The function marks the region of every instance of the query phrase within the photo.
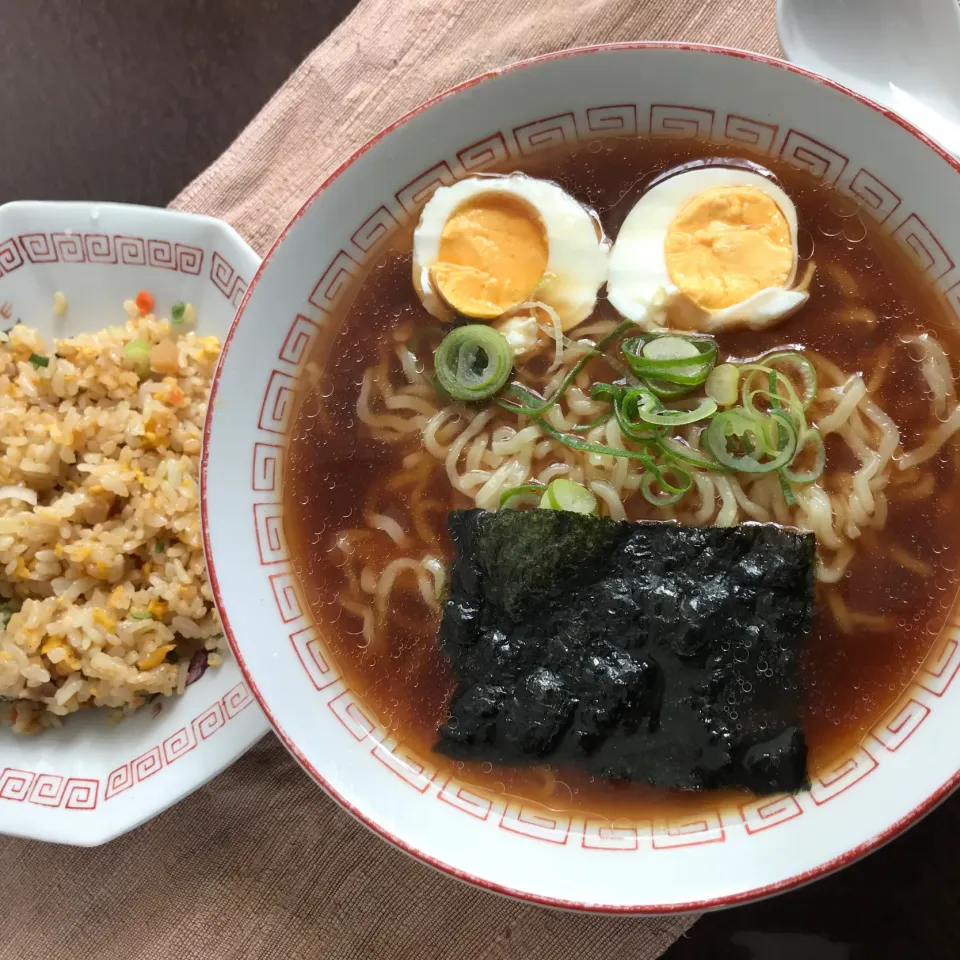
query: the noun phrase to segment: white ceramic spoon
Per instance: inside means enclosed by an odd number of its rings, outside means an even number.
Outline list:
[[[908,119],[955,155],[960,157],[960,6],[956,0],[777,0],[777,21],[780,44],[784,56],[798,65],[827,76],[883,104]]]

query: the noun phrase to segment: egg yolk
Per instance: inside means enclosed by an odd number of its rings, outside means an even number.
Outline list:
[[[446,222],[441,233],[437,260],[430,269],[430,277],[438,294],[448,306],[464,316],[479,319],[494,319],[529,298],[545,273],[549,249],[546,229],[536,209],[520,198],[507,194],[489,192],[472,197],[457,208]]]
[[[769,195],[754,186],[722,186],[709,189],[690,199],[680,210],[668,228],[665,241],[666,264],[671,281],[696,304],[707,310],[718,310],[740,303],[764,288],[785,286],[791,278],[795,257],[790,227],[781,209]]]

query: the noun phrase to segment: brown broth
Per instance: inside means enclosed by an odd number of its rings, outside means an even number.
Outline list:
[[[366,497],[384,497],[383,478],[397,474],[410,447],[397,448],[366,438],[354,411],[364,370],[378,359],[378,342],[399,324],[435,325],[418,300],[410,280],[410,231],[403,231],[371,270],[312,358],[320,375],[304,396],[292,435],[285,475],[285,529],[303,592],[344,674],[389,731],[422,754],[429,754],[453,681],[436,643],[437,618],[425,615],[423,605],[409,592],[394,591],[392,639],[387,654],[371,655],[359,642],[360,620],[339,610],[338,598],[345,576],[330,557],[336,532],[358,525]],[[806,695],[804,722],[814,776],[858,743],[897,698],[924,661],[951,608],[957,591],[960,517],[956,447],[951,446],[922,469],[934,475],[936,495],[910,502],[892,501],[885,530],[864,538],[839,588],[851,610],[896,618],[893,630],[840,633],[820,593],[802,666]],[[718,336],[721,353],[743,359],[786,344],[819,351],[848,373],[860,372],[869,381],[891,346],[896,346],[875,399],[900,427],[904,449],[910,449],[935,422],[919,370],[901,341],[926,329],[938,338],[952,358],[960,358],[960,331],[918,272],[887,239],[865,229],[842,198],[789,167],[764,159],[796,204],[801,228],[800,254],[819,264],[807,306],[771,330]],[[652,178],[660,172],[701,157],[725,155],[722,147],[672,142],[608,141],[509,167],[553,180],[597,211],[611,237]],[[718,807],[718,795],[683,795],[630,785],[615,787],[572,771],[544,767],[516,769],[457,763],[437,757],[436,762],[463,780],[562,809],[588,809],[609,816],[643,817]],[[444,523],[446,510],[473,505],[451,489],[439,462],[428,475],[386,498],[412,496],[437,503],[425,513],[446,560],[452,554]],[[848,282],[837,266],[861,288],[860,300],[880,318],[874,326],[837,319],[848,300],[843,287]],[[892,544],[930,569],[929,576],[907,569],[890,555]],[[831,468],[846,469],[843,450],[828,442]]]

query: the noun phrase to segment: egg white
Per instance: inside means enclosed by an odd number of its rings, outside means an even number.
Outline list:
[[[739,168],[711,166],[680,173],[659,183],[642,196],[629,213],[619,232],[610,255],[607,296],[618,312],[648,331],[673,326],[712,332],[731,327],[758,329],[769,326],[801,307],[809,297],[805,291],[790,289],[795,281],[798,262],[797,249],[798,226],[796,208],[787,194],[768,177]],[[738,303],[719,310],[706,310],[689,298],[671,281],[666,261],[665,245],[669,226],[687,202],[704,191],[723,186],[750,186],[763,191],[777,204],[788,224],[794,256],[791,274],[784,285],[766,288]]]
[[[548,304],[558,312],[563,330],[569,330],[590,316],[595,308],[599,289],[606,282],[610,245],[608,240],[599,238],[595,221],[590,211],[554,183],[518,174],[466,178],[451,186],[439,188],[424,207],[413,237],[413,277],[415,289],[427,310],[438,319],[449,321],[455,314],[442,300],[434,288],[429,275],[430,268],[437,262],[442,231],[447,221],[457,208],[468,199],[486,193],[511,194],[525,201],[538,212],[547,234],[548,256],[544,276],[530,298]]]

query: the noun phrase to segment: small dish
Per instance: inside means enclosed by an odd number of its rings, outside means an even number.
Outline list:
[[[96,845],[117,837],[169,807],[230,765],[269,729],[236,662],[228,656],[220,667],[209,670],[180,697],[159,698],[113,727],[100,711],[88,710],[68,717],[62,726],[35,736],[16,734],[0,726],[0,833],[72,845]],[[167,316],[174,301],[193,302],[198,313],[198,332],[224,337],[260,259],[229,226],[211,218],[158,209],[114,204],[17,202],[0,206],[0,314],[3,330],[23,321],[47,338],[72,336],[126,321],[122,303],[144,288],[154,293],[159,311]],[[54,316],[54,296],[58,291],[67,297],[66,314]]]

